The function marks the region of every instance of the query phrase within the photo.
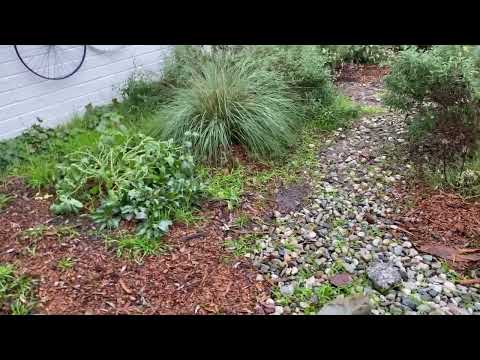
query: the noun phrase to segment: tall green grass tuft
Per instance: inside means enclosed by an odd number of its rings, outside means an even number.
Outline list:
[[[176,88],[173,99],[158,115],[158,123],[161,136],[166,139],[172,138],[180,142],[187,131],[198,134],[193,141],[193,152],[202,160],[212,163],[220,163],[228,158],[233,144],[243,145],[250,153],[259,157],[274,157],[286,151],[288,146],[295,140],[296,130],[299,126],[298,108],[288,87],[275,73],[261,68],[249,57],[235,56],[229,53],[222,53],[212,56],[199,65],[189,67],[188,72],[190,76],[184,87]]]

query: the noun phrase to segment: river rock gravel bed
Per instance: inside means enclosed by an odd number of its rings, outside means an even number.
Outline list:
[[[268,234],[258,241],[259,250],[250,255],[261,276],[273,285],[272,298],[268,300],[268,314],[318,314],[329,301],[361,295],[368,299],[371,314],[480,314],[480,290],[478,285],[467,287],[455,284],[456,274],[437,258],[419,253],[413,246],[406,233],[402,232],[391,219],[400,212],[401,195],[394,190],[403,185],[412,167],[408,162],[404,149],[405,131],[401,116],[387,112],[381,115],[362,118],[349,130],[340,129],[334,133],[318,156],[318,166],[313,172],[311,185],[312,189],[305,207],[298,211],[283,215],[277,212],[275,221],[270,226],[264,225],[264,229]]]

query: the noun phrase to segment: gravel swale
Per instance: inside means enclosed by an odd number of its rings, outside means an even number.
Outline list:
[[[266,236],[259,241],[259,250],[251,256],[262,275],[274,284],[272,299],[276,314],[317,314],[327,302],[342,296],[363,295],[368,297],[373,314],[480,314],[480,291],[478,286],[468,287],[457,286],[451,278],[451,273],[435,257],[419,254],[414,248],[406,235],[399,235],[390,217],[400,211],[394,189],[395,185],[405,184],[405,179],[412,167],[406,159],[404,147],[406,131],[401,116],[387,112],[381,115],[362,118],[348,131],[339,128],[325,144],[325,149],[318,155],[318,169],[312,169],[311,192],[306,206],[301,210],[277,217]],[[374,286],[368,274],[374,264],[387,263],[391,284],[379,290],[379,286]],[[335,286],[328,281],[334,274],[349,273],[353,280],[344,286]]]

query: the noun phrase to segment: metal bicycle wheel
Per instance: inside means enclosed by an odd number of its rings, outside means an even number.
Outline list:
[[[33,73],[45,79],[52,80],[60,80],[70,77],[78,71],[84,62],[86,55],[86,45],[15,45],[14,47],[17,55],[26,68]]]

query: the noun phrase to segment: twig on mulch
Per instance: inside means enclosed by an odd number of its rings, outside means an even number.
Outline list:
[[[182,237],[180,240],[183,241],[187,241],[192,240],[197,238],[201,238],[205,236],[205,233],[201,232],[199,233],[198,233]]]

